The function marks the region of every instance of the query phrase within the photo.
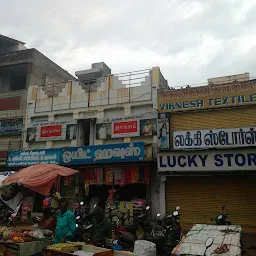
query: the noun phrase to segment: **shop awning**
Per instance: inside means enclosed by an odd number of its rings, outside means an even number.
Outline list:
[[[65,167],[52,164],[38,164],[22,169],[9,177],[6,178],[2,183],[3,186],[5,186],[16,183],[21,184],[30,189],[38,193],[46,196],[49,195],[52,188],[58,176],[62,176],[66,177],[78,173],[78,171]]]

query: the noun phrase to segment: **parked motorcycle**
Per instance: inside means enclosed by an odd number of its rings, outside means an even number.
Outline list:
[[[179,216],[180,216],[178,211],[181,207],[176,207],[175,211],[161,219],[160,220],[161,214],[158,213],[152,230],[150,234],[145,234],[144,239],[152,242],[156,244],[157,251],[159,255],[161,255],[166,256],[170,254],[174,247],[179,243],[181,235],[181,229],[178,219],[179,221]]]
[[[79,241],[83,241],[88,242],[90,239],[93,225],[91,220],[89,211],[90,211],[89,207],[85,205],[84,206],[84,202],[80,202],[80,207],[74,211],[74,212],[76,219],[76,225],[77,229],[76,231],[75,240]],[[93,207],[96,208],[97,204]]]
[[[115,231],[116,237],[115,244],[114,246],[118,245],[119,246],[124,249],[133,251],[134,243],[136,240],[143,239],[144,237],[144,233],[148,231],[148,226],[150,230],[152,227],[150,224],[148,219],[150,207],[148,205],[145,209],[144,213],[141,214],[135,218],[132,225],[125,227],[121,224],[125,222],[124,220],[119,221],[118,219],[117,224]]]
[[[211,219],[212,221],[215,220],[217,226],[218,225],[231,225],[231,222],[226,220],[228,219],[227,218],[229,214],[224,212],[226,211],[225,210],[226,206],[224,204],[222,207],[222,213],[218,215],[217,215],[215,219]]]

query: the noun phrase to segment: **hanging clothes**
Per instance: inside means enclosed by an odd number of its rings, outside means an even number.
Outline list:
[[[102,185],[103,183],[103,169],[101,168],[96,168],[95,172],[96,170],[96,184],[98,185]]]
[[[131,169],[132,168],[128,167],[126,168],[125,169],[125,184],[127,185],[131,184]]]
[[[144,167],[144,184],[150,184],[150,167]]]
[[[89,168],[85,168],[80,170],[80,174],[83,178],[85,184],[90,184],[90,169]]]
[[[139,181],[139,172],[138,167],[132,167],[130,168],[131,176],[131,183],[138,183]]]
[[[106,168],[105,175],[105,184],[109,186],[112,186],[113,184],[113,175],[112,168]]]
[[[143,185],[144,181],[144,167],[140,167],[139,170],[139,183],[142,183]]]
[[[113,202],[114,200],[114,193],[117,191],[114,189],[110,189],[109,191],[109,195],[107,201],[108,202]]]
[[[115,167],[113,170],[114,180],[114,184],[117,185],[121,185],[122,168],[120,167]]]
[[[125,186],[126,183],[124,182],[126,182],[125,177],[126,179],[126,169],[125,168],[121,168],[121,176],[120,185],[121,187]]]

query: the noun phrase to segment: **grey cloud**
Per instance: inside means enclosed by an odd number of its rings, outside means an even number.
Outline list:
[[[253,72],[255,68],[253,49],[246,53],[239,49],[240,41],[243,37],[253,35],[256,28],[255,16],[256,6],[252,6],[242,17],[239,16],[247,1],[237,0],[216,0],[212,1],[198,0],[163,0],[158,2],[151,0],[144,0],[138,1],[134,0],[124,1],[112,0],[108,1],[102,0],[91,1],[87,0],[65,1],[58,0],[52,1],[48,0],[42,1],[23,0],[22,3],[16,0],[16,9],[13,8],[13,2],[5,1],[2,5],[5,11],[0,18],[0,29],[2,33],[20,40],[27,42],[28,46],[37,48],[64,68],[71,72],[89,67],[91,62],[104,61],[109,65],[114,73],[122,72],[159,66],[171,85],[180,85],[203,83],[210,77],[249,71]],[[205,46],[205,38],[212,38],[216,44],[211,48]],[[199,8],[193,14],[193,7]],[[185,56],[182,60],[180,56]]]

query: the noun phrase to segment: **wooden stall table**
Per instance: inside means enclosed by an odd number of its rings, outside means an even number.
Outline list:
[[[34,241],[21,243],[5,242],[1,242],[0,240],[0,252],[3,254],[0,254],[0,255],[7,256],[31,256],[40,253],[42,253],[43,249],[52,244],[53,242],[53,240],[44,240],[40,241]]]
[[[90,245],[83,245],[81,248],[81,250],[79,250],[72,252],[61,252],[52,250],[47,248],[43,250],[43,255],[46,256],[75,256],[73,255],[80,256],[113,256],[113,251],[109,249],[105,249],[103,248],[97,247]],[[75,243],[74,246],[75,248]]]

